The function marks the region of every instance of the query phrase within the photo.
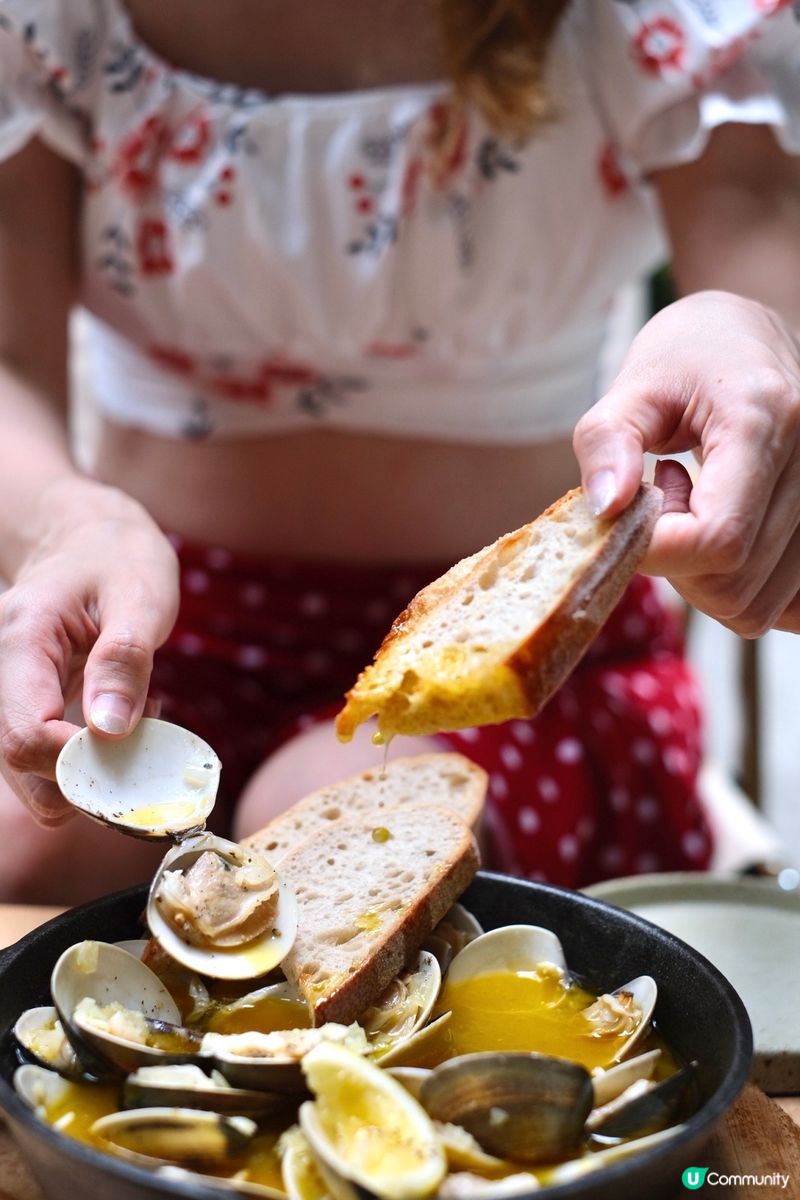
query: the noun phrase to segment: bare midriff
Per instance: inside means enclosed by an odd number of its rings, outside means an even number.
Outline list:
[[[100,479],[120,487],[140,501],[163,528],[192,540],[246,554],[369,563],[448,563],[475,551],[498,536],[536,517],[548,504],[577,482],[577,467],[568,439],[537,446],[499,446],[457,445],[357,433],[321,430],[209,443],[182,443],[102,422],[95,469]]]

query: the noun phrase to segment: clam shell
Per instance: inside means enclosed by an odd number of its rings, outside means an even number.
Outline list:
[[[270,1034],[227,1034],[206,1033],[202,1043],[203,1053],[209,1056],[222,1075],[234,1086],[283,1093],[306,1093],[307,1089],[302,1068],[303,1058],[321,1043],[337,1042],[346,1044],[351,1051],[361,1055],[367,1052],[366,1036],[358,1025],[344,1026],[330,1022],[317,1028],[277,1031]]]
[[[122,1101],[124,1110],[151,1107],[182,1107],[212,1111],[220,1114],[259,1117],[277,1110],[285,1103],[285,1097],[264,1091],[234,1088],[218,1073],[208,1076],[197,1064],[169,1064],[171,1065],[142,1067],[128,1075],[123,1086]]]
[[[584,1068],[566,1060],[534,1054],[512,1053],[470,1053],[450,1060],[433,1070],[422,1086],[420,1097],[425,1108],[436,1121],[464,1126],[485,1151],[499,1158],[528,1163],[539,1163],[561,1158],[574,1150],[580,1142],[585,1121],[591,1108],[593,1095],[590,1076]]]
[[[152,1061],[185,1061],[195,1056],[190,1052],[174,1055],[92,1027],[74,1017],[81,999],[88,998],[103,1006],[116,1003],[148,1020],[170,1028],[179,1028],[180,1015],[177,1005],[160,980],[139,960],[123,949],[103,942],[85,941],[68,948],[58,959],[51,976],[51,994],[63,1028],[78,1057],[89,1073],[104,1077],[115,1070],[128,1071]]]
[[[59,1021],[57,1010],[52,1006],[42,1006],[26,1010],[20,1015],[13,1028],[13,1034],[25,1058],[34,1063],[54,1071],[68,1079],[80,1079],[84,1074],[83,1068]]]
[[[77,808],[91,818],[128,835],[146,839],[165,839],[188,834],[203,827],[214,805],[222,766],[213,749],[200,738],[182,727],[153,718],[143,718],[132,732],[123,739],[113,740],[99,737],[86,728],[73,735],[61,750],[56,765],[56,779],[62,794]]]
[[[484,933],[468,944],[456,954],[448,970],[448,983],[457,984],[483,974],[508,971],[532,970],[539,964],[550,964],[565,974],[567,969],[563,950],[557,936],[545,928],[526,925],[510,925]]]
[[[246,979],[264,975],[279,963],[290,950],[296,936],[298,916],[297,902],[289,883],[277,876],[279,890],[278,905],[274,925],[257,937],[245,942],[241,946],[222,949],[192,945],[183,939],[161,913],[158,897],[165,872],[187,870],[204,852],[216,853],[225,862],[240,866],[247,860],[263,857],[234,843],[210,834],[203,834],[182,842],[166,855],[155,874],[150,890],[147,906],[147,921],[153,936],[170,956],[189,969],[213,978],[228,979]]]
[[[606,1023],[606,1016],[612,1023],[617,1018],[615,1007],[621,1004],[619,1020],[623,1027],[626,1019],[624,1009],[632,1004],[638,1011],[639,1015],[635,1026],[615,1054],[613,1062],[619,1062],[629,1054],[639,1040],[649,1031],[657,998],[657,985],[651,976],[639,976],[608,994],[602,995],[582,1012],[589,1019],[594,1019],[589,1015],[597,1012],[600,1028]]]
[[[43,1115],[46,1109],[65,1098],[69,1093],[70,1083],[54,1071],[35,1064],[25,1064],[16,1069],[13,1079],[14,1091],[32,1110]]]
[[[299,1111],[300,1125],[315,1155],[333,1175],[332,1180],[322,1171],[327,1185],[333,1187],[336,1176],[355,1188],[362,1188],[384,1200],[420,1200],[434,1192],[446,1174],[446,1157],[433,1125],[423,1108],[396,1080],[369,1061],[340,1046],[322,1044],[309,1054],[304,1061],[304,1072],[316,1100],[304,1102]]]
[[[651,1079],[661,1053],[660,1049],[655,1049],[633,1058],[627,1059],[607,1069],[598,1069],[592,1076],[595,1108],[608,1104],[640,1079]]]
[[[224,1165],[232,1162],[245,1151],[257,1130],[256,1123],[242,1116],[226,1116],[188,1108],[149,1107],[109,1114],[95,1121],[91,1129],[91,1134],[102,1140],[115,1155],[139,1164],[152,1165],[152,1161]]]
[[[612,1103],[602,1119],[593,1121],[591,1128],[593,1141],[608,1138],[638,1138],[663,1130],[675,1120],[696,1076],[696,1064],[689,1064],[655,1085],[635,1084]],[[631,1095],[633,1088],[637,1092]]]
[[[426,1024],[433,1010],[441,987],[442,977],[439,962],[433,954],[422,950],[411,968],[401,973],[385,990],[375,1003],[358,1019],[370,1042],[371,1053],[381,1065],[388,1065],[393,1059]]]

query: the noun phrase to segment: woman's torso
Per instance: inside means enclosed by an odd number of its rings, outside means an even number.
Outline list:
[[[249,553],[402,561],[446,561],[462,555],[533,516],[576,481],[577,470],[563,426],[539,445],[509,437],[492,444],[403,434],[402,417],[389,437],[375,430],[304,427],[211,440],[178,440],[102,417],[95,471],[141,500],[166,529]],[[441,76],[432,5],[425,0],[406,3],[354,0],[336,8],[335,19],[322,0],[298,7],[285,0],[239,0],[226,8],[224,23],[213,0],[179,0],[167,7],[152,0],[127,0],[139,43],[178,71],[269,93],[294,93],[313,97],[419,84],[422,89]],[[531,212],[529,245],[515,231],[522,276],[527,258],[546,253]],[[557,260],[551,263],[553,308],[563,303]],[[434,389],[428,397],[424,377],[414,391],[417,405],[437,404]],[[493,403],[491,383],[485,389],[485,406]],[[564,192],[564,202],[575,207],[577,199]],[[535,380],[531,381],[531,405],[536,405]],[[335,294],[324,300],[335,308]]]

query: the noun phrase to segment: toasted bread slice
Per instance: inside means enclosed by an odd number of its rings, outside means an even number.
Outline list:
[[[372,663],[361,673],[335,723],[339,737],[347,742],[359,724],[377,714],[380,733],[421,735],[533,716],[571,672],[618,601],[645,552],[662,505],[660,490],[644,484],[630,506],[614,520],[594,518],[580,488],[569,492],[534,521],[461,562],[420,592],[397,618]]]
[[[244,845],[262,853],[275,865],[288,853],[319,829],[337,821],[361,819],[380,825],[383,813],[400,805],[432,804],[452,809],[472,828],[477,826],[486,794],[488,779],[484,770],[457,753],[442,752],[394,759],[383,769],[368,770],[312,793],[272,820],[262,829],[244,839]]]
[[[349,1024],[368,1008],[418,950],[420,945],[471,881],[479,865],[477,845],[470,829],[454,811],[433,806],[400,806],[382,814],[379,825],[372,821],[335,821],[315,833],[281,861],[281,874],[294,888],[300,909],[295,945],[280,965],[285,974],[303,992],[317,1025],[330,1020]]]

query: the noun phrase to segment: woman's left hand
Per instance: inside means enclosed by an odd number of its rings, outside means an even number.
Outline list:
[[[756,637],[773,628],[800,632],[800,340],[776,313],[759,303],[725,292],[700,292],[677,301],[651,319],[634,340],[613,386],[578,423],[573,440],[584,484],[597,513],[610,517],[623,509],[635,495],[642,477],[644,451],[667,455],[693,450],[700,464],[694,483],[682,465],[671,460],[658,463],[655,482],[664,492],[664,509],[641,569],[666,576],[689,603],[744,637]]]

